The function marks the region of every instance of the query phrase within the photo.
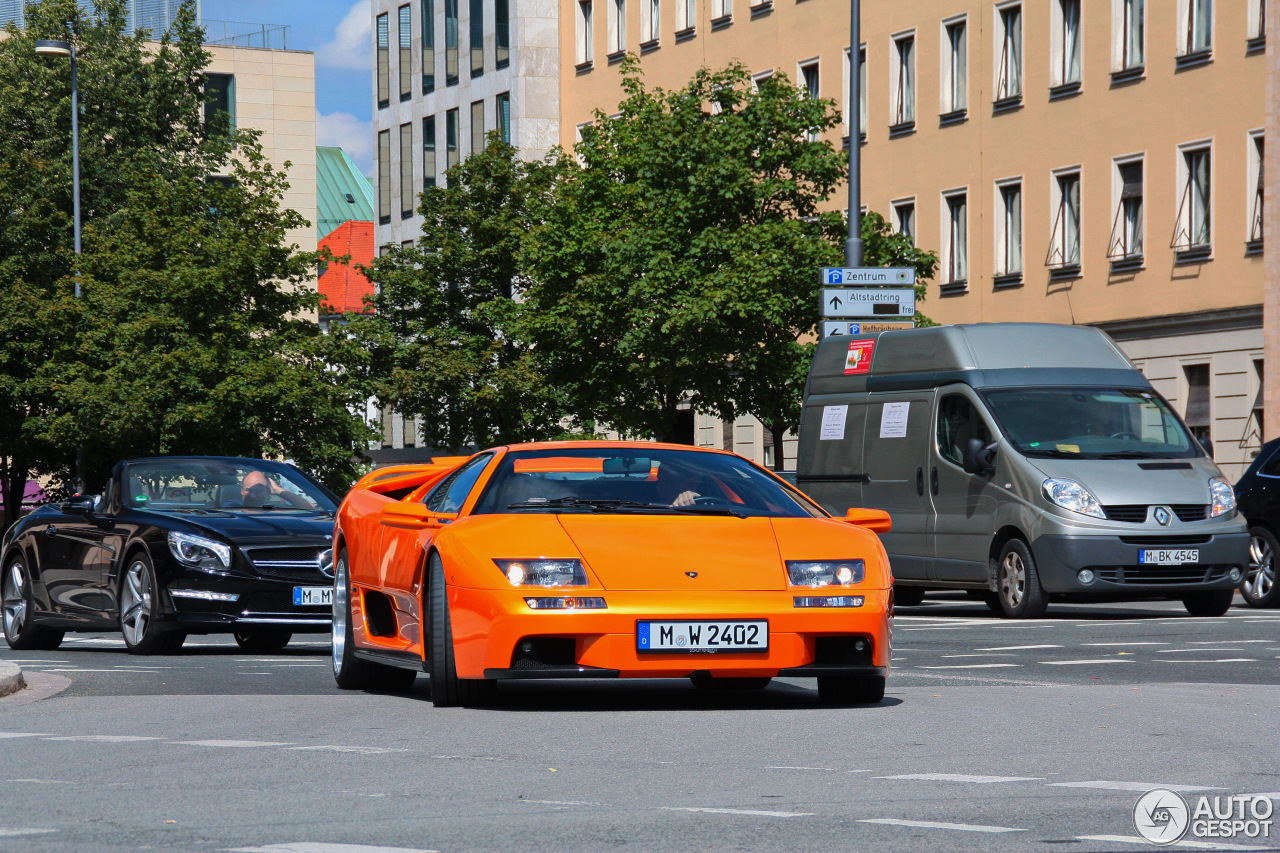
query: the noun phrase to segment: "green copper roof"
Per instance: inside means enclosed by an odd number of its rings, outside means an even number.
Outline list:
[[[317,147],[317,236],[321,239],[347,220],[372,221],[374,217],[374,191],[372,183],[362,175],[352,160],[340,147]]]

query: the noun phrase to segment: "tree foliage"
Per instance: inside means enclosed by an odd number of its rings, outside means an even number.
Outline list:
[[[0,243],[0,482],[7,507],[14,507],[28,476],[47,475],[68,484],[79,447],[86,487],[97,488],[116,458],[169,453],[286,454],[342,488],[366,429],[347,409],[357,401],[342,372],[323,368],[326,345],[313,321],[305,319],[318,303],[306,282],[312,259],[286,243],[286,232],[306,222],[281,204],[287,176],[266,162],[255,132],[231,128],[225,114],[205,122],[204,70],[209,60],[190,0],[181,7],[170,34],[148,45],[145,32],[129,33],[123,0],[99,0],[91,11],[72,0],[43,0],[27,8],[27,30],[10,29],[0,48]],[[70,39],[76,45],[79,83],[83,254],[73,253],[69,67],[65,61],[35,55],[33,41],[42,38]],[[77,276],[83,297],[72,296]]]

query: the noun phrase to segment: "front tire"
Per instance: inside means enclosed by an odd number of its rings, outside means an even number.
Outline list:
[[[1272,532],[1261,526],[1250,528],[1249,564],[1240,586],[1241,594],[1247,604],[1256,608],[1272,608],[1280,606],[1280,588],[1276,584],[1277,577],[1276,556],[1280,549],[1280,543]]]
[[[119,623],[128,653],[136,655],[170,654],[180,649],[186,637],[184,633],[160,630],[155,618],[155,605],[159,593],[152,564],[145,552],[136,552],[126,563],[127,568],[121,580],[119,598]]]
[[[1235,589],[1193,593],[1183,596],[1182,601],[1189,614],[1193,616],[1208,617],[1216,617],[1224,615],[1229,609],[1233,600]]]
[[[911,586],[895,585],[893,589],[895,607],[900,606],[913,607],[920,606],[923,602],[926,590],[924,588]]]
[[[53,650],[58,648],[64,637],[65,632],[47,628],[36,623],[35,618],[36,611],[30,577],[24,564],[20,558],[14,558],[6,565],[2,584],[3,632],[8,646],[14,650]]]
[[[1027,544],[1019,539],[1011,539],[1002,547],[997,564],[998,596],[1001,614],[1007,618],[1038,618],[1046,612],[1047,601],[1040,584],[1034,558]]]
[[[496,695],[496,685],[494,681],[458,678],[457,673],[443,565],[439,555],[432,553],[429,565],[429,667],[432,701],[438,707],[491,705]]]
[[[331,662],[336,685],[343,690],[378,690],[390,692],[400,692],[409,690],[417,676],[414,671],[368,661],[356,657],[352,622],[348,556],[345,550],[340,551],[335,566],[335,583],[333,604]]]
[[[252,653],[266,653],[279,651],[285,648],[292,638],[292,633],[287,631],[273,630],[256,630],[254,631],[239,631],[233,633],[235,641],[242,650]]]
[[[877,676],[818,676],[817,681],[819,700],[822,704],[835,705],[874,704],[881,702],[884,697],[887,678]]]

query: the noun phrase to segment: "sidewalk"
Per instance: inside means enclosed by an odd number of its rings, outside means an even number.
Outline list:
[[[21,670],[16,664],[0,661],[0,697],[14,693],[24,688],[26,684]]]

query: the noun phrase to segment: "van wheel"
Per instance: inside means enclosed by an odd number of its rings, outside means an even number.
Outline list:
[[[997,564],[998,596],[1001,614],[1007,618],[1036,618],[1045,614],[1047,602],[1039,582],[1034,559],[1028,546],[1021,539],[1011,539],[1002,548]]]
[[[1229,590],[1216,590],[1185,595],[1182,599],[1184,605],[1190,615],[1205,617],[1215,617],[1224,615],[1230,608],[1234,595],[1235,589]]]
[[[995,613],[1002,613],[1002,609],[1000,601],[1000,597],[998,593],[988,591],[983,593],[982,599],[988,608]]]
[[[1280,543],[1268,528],[1258,526],[1250,529],[1249,562],[1240,589],[1243,598],[1250,606],[1258,608],[1271,608],[1280,606],[1280,587],[1276,586],[1277,574],[1276,557],[1280,549]]]
[[[902,606],[911,607],[920,606],[923,602],[925,592],[924,588],[911,586],[895,585],[893,589],[895,606]]]

